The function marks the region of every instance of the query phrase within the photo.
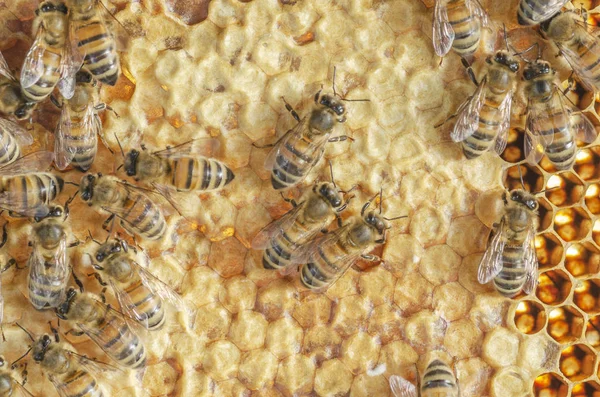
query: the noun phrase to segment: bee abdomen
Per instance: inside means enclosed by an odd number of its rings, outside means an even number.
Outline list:
[[[86,371],[79,369],[75,371],[67,373],[69,374],[63,379],[63,384],[65,388],[65,395],[69,397],[103,397],[103,394],[99,387],[95,378]]]
[[[463,56],[469,56],[475,52],[479,44],[481,33],[481,28],[479,20],[471,14],[464,1],[460,1],[453,7],[448,7],[448,19],[455,33],[455,37],[452,46],[457,53]]]
[[[111,358],[123,366],[128,368],[135,369],[141,368],[145,365],[146,357],[145,349],[138,337],[132,332],[124,321],[113,315],[101,330],[101,333],[105,334],[106,340],[104,344],[103,349]]]
[[[535,20],[537,16],[536,14],[540,14],[544,12],[544,9],[547,5],[542,2],[538,0],[520,0],[517,15],[518,23],[521,25],[533,25],[539,22]]]
[[[28,285],[29,299],[35,309],[39,310],[57,307],[64,299],[65,291],[68,281],[68,272],[67,277],[60,275],[41,277],[37,276],[34,280],[30,275]]]
[[[140,281],[127,289],[126,292],[132,300],[130,307],[136,314],[136,320],[145,326],[149,330],[159,330],[164,324],[166,316],[162,299],[150,290]]]
[[[577,147],[573,139],[570,135],[560,135],[556,134],[553,142],[546,148],[545,152],[552,164],[559,170],[565,170],[570,168],[574,164],[576,155]]]
[[[234,179],[234,173],[224,163],[210,158],[182,158],[184,159],[170,160],[170,168],[172,171],[171,184],[180,191],[190,191],[194,190],[207,191],[214,191],[222,189]]]
[[[11,134],[7,132],[0,133],[0,165],[4,166],[9,164],[15,161],[20,155],[20,148],[15,139]]]
[[[437,391],[434,389],[440,389],[439,393],[447,393],[451,390],[446,389],[455,389],[456,386],[455,377],[449,366],[443,362],[437,359],[428,365],[422,380],[422,392],[432,392]]]
[[[139,234],[149,240],[156,240],[161,238],[166,231],[166,222],[159,208],[148,198],[142,195],[138,195],[124,218],[121,220],[121,224],[129,231]]]
[[[87,22],[82,22],[80,26],[76,29],[78,36],[82,38],[77,44],[80,49],[85,53],[84,64],[87,70],[98,80],[106,84],[113,86],[115,85],[119,74],[119,61],[114,40],[102,22],[98,20],[94,20]]]
[[[501,123],[500,119],[501,115],[496,105],[487,100],[482,108],[479,117],[478,128],[474,133],[462,142],[463,154],[469,159],[476,158],[489,150],[494,143],[499,131]]]
[[[62,57],[62,49],[59,49],[47,46],[45,49],[42,60],[44,69],[42,75],[37,82],[31,86],[26,88],[22,88],[23,95],[29,100],[33,102],[40,102],[49,96],[58,82],[60,75],[60,69],[59,69]]]
[[[503,263],[503,267],[501,271],[494,279],[493,283],[500,294],[506,297],[513,297],[520,292],[526,280],[526,271],[524,265],[524,250],[521,245],[511,246],[507,245],[504,249],[502,259]]]

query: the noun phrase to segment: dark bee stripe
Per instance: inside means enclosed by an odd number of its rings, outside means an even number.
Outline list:
[[[211,170],[209,162],[206,158],[203,161],[203,171],[204,169],[201,190],[206,190],[210,185],[211,174]]]
[[[97,35],[80,40],[76,46],[81,47],[87,44],[104,39],[109,37],[110,36],[106,33],[102,33]],[[90,26],[95,24],[99,24],[98,22],[94,22],[87,26]]]

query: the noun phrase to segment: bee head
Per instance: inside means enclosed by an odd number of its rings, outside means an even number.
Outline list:
[[[345,117],[345,111],[346,113],[345,105],[338,99],[334,96],[329,95],[325,94],[321,96],[319,91],[315,97],[315,101],[316,103],[325,107],[329,109],[338,117],[337,122],[345,122],[346,118]]]
[[[101,246],[97,251],[95,257],[98,262],[102,262],[108,257],[114,254],[119,253],[122,251],[126,251],[126,242],[122,241],[116,241],[112,243],[106,243]],[[103,269],[98,269],[101,270]]]
[[[140,153],[138,150],[132,149],[134,150],[129,151],[125,157],[124,165],[124,169],[127,175],[130,176],[135,176],[137,173],[137,164]]]
[[[66,300],[56,308],[56,315],[61,319],[66,320],[67,318],[67,314],[69,313],[74,300],[77,295],[77,291],[73,288],[71,287],[68,291],[67,293]]]
[[[511,190],[509,199],[510,201],[521,205],[532,211],[536,211],[538,207],[538,203],[536,199],[532,194],[525,191],[521,189],[516,189],[512,191]]]
[[[48,213],[44,215],[37,215],[33,217],[34,221],[38,223],[45,219],[52,218],[59,218],[63,216],[64,212],[63,206],[57,205],[56,206],[50,207]]]
[[[555,72],[550,65],[550,63],[546,61],[540,59],[528,64],[525,69],[523,73],[524,79],[528,81],[536,78],[537,77],[552,74]]]
[[[18,106],[14,113],[15,117],[19,120],[23,120],[29,118],[32,114],[34,107],[35,109],[36,103],[30,102],[26,102]]]
[[[6,365],[6,361],[4,357],[2,356],[0,356],[0,368],[4,367]]]
[[[87,202],[92,199],[97,177],[92,174],[87,174],[82,177],[80,184],[79,192],[83,201]]]
[[[50,345],[52,341],[49,335],[45,334],[37,340],[32,348],[32,353],[34,361],[39,362],[43,361]]]
[[[316,190],[320,196],[321,196],[330,204],[332,208],[339,208],[342,204],[342,197],[337,189],[332,183],[328,182],[320,183],[316,188]]]
[[[365,222],[370,226],[374,228],[379,234],[383,234],[385,230],[389,228],[388,224],[382,216],[382,215],[377,213],[373,211],[369,211],[364,217]]]
[[[42,13],[48,13],[56,11],[66,15],[68,12],[68,10],[65,4],[61,2],[57,4],[55,4],[49,1],[42,3],[35,12],[36,16],[38,16]]]
[[[493,58],[494,62],[495,62],[506,67],[511,71],[515,73],[518,72],[520,66],[518,61],[506,51],[502,50],[501,51],[497,51]]]

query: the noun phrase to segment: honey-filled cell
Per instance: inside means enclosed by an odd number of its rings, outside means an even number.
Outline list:
[[[572,391],[571,396],[576,397],[600,397],[600,384],[595,381],[589,381],[587,382],[579,383],[574,385]]]
[[[590,317],[586,325],[585,334],[585,341],[593,347],[597,349],[600,347],[600,315]]]
[[[594,181],[600,179],[600,151],[598,147],[582,149],[577,153],[574,169],[574,172],[583,180],[587,182]]]
[[[504,186],[510,191],[516,189],[524,189],[529,192],[536,192],[544,189],[544,177],[542,173],[538,168],[525,163],[523,164],[519,164],[512,166],[505,170],[503,181]]]
[[[538,286],[536,290],[536,295],[540,301],[548,305],[552,305],[554,306],[562,304],[566,299],[570,293],[572,286],[571,280],[567,274],[561,270],[550,270],[540,274],[538,280]]]
[[[560,264],[562,260],[564,252],[563,246],[559,239],[552,233],[543,233],[535,237],[535,246],[540,270],[542,270],[554,267]]]
[[[592,222],[590,217],[584,209],[580,208],[565,208],[557,211],[554,221],[554,229],[556,232],[563,240],[567,242],[584,239],[588,234],[592,228]]]
[[[566,250],[565,267],[568,272],[575,277],[581,277],[596,274],[600,271],[600,251],[593,243],[588,242],[584,243],[577,243],[569,245]]]
[[[590,212],[595,215],[600,214],[600,184],[595,183],[588,186],[588,187],[585,193],[585,205]]]
[[[559,368],[562,374],[568,379],[572,381],[580,381],[589,377],[594,373],[596,361],[596,354],[587,346],[583,344],[574,344],[562,350],[559,361]]]
[[[549,310],[548,319],[547,332],[553,339],[562,344],[577,341],[582,336],[584,327],[584,319],[583,314],[573,307],[565,306]]]
[[[544,373],[535,378],[533,386],[534,396],[537,397],[567,397],[568,393],[568,387],[566,382],[562,376],[558,374],[554,373]]]
[[[507,142],[507,146],[503,153],[501,154],[501,158],[510,163],[516,163],[525,160],[523,151],[524,145],[524,130],[516,128],[511,128],[508,135]]]
[[[598,300],[600,296],[600,279],[592,279],[590,280],[586,280],[580,281],[574,291],[573,301],[580,309],[589,314],[597,314],[600,310],[600,306]]]
[[[518,302],[515,310],[514,321],[515,327],[522,333],[530,335],[535,334],[545,327],[547,320],[546,312],[543,306],[538,302],[530,300],[523,300],[525,301]]]
[[[549,202],[558,207],[564,207],[579,203],[584,194],[584,188],[583,183],[576,175],[571,172],[567,172],[553,175],[549,178],[545,188],[545,195]]]

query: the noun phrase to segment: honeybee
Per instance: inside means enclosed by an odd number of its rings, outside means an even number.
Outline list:
[[[130,150],[125,157],[124,169],[128,176],[132,176],[137,181],[143,181],[153,184],[160,185],[165,189],[174,189],[180,192],[201,191],[216,191],[222,189],[234,179],[234,174],[223,162],[203,156],[208,150],[213,151],[218,147],[218,141],[211,139],[199,139],[190,141],[174,147],[151,153],[144,151]]]
[[[60,118],[55,135],[55,162],[58,168],[64,170],[70,163],[85,173],[92,166],[97,152],[98,135],[102,133],[102,124],[97,112],[107,109],[107,104],[98,102],[96,96],[96,85],[89,73],[81,70],[76,76],[76,85],[73,97],[64,101],[59,106],[61,110]]]
[[[15,378],[12,370],[9,368],[8,363],[3,356],[0,356],[0,396],[7,397],[16,396],[19,391],[23,395],[33,397],[33,394],[28,391],[24,386],[26,382],[26,378],[23,378],[22,383],[18,382]]]
[[[521,25],[534,25],[542,23],[553,16],[562,9],[562,7],[570,0],[520,0],[517,15],[518,23]]]
[[[123,316],[108,305],[96,299],[88,293],[78,293],[74,288],[70,288],[67,293],[67,298],[56,310],[57,316],[61,319],[73,322],[114,361],[123,367],[133,369],[139,369],[144,367],[146,362],[146,352],[144,346],[139,338],[130,328]]]
[[[120,68],[119,57],[117,51],[117,44],[112,33],[107,27],[103,14],[101,0],[68,0],[70,11],[71,39],[77,52],[83,63],[83,68],[93,75],[96,80],[109,85],[114,86],[119,76]]]
[[[483,285],[493,279],[494,286],[501,295],[511,298],[523,291],[528,295],[533,291],[537,283],[538,262],[534,242],[535,236],[538,226],[538,203],[535,196],[523,189],[516,189],[510,192],[503,192],[504,212],[499,222],[493,225],[492,235],[478,269],[478,281]]]
[[[587,117],[580,113],[576,113],[574,108],[564,101],[564,96],[555,83],[555,72],[548,62],[539,59],[527,65],[524,71],[525,89],[528,99],[526,127],[527,131],[525,146],[525,154],[529,162],[535,164],[539,162],[544,153],[557,170],[568,170],[574,163],[577,150],[575,139],[588,143],[594,141],[596,137],[596,132],[594,127]]]
[[[433,44],[436,54],[441,57],[445,56],[451,48],[463,58],[470,58],[477,50],[481,39],[482,31],[482,27],[486,27],[490,25],[487,14],[483,9],[478,0],[436,0],[434,9],[433,20]]]
[[[115,176],[104,176],[100,173],[96,175],[88,174],[82,177],[79,190],[81,198],[91,206],[107,211],[111,214],[105,225],[116,217],[120,218],[120,222],[123,228],[133,234],[137,234],[149,240],[158,240],[165,234],[167,226],[161,210],[152,200],[129,184],[121,182]]]
[[[286,107],[298,123],[295,127],[287,132],[274,145],[263,145],[255,142],[254,146],[261,147],[274,146],[265,160],[265,168],[271,171],[271,178],[272,186],[277,190],[290,188],[304,180],[313,167],[317,164],[324,154],[324,147],[327,142],[336,142],[352,139],[344,135],[330,138],[330,134],[335,126],[346,121],[346,109],[342,98],[338,99],[335,89],[335,69],[334,67],[333,87],[334,95],[321,94],[320,90],[314,97],[315,105],[307,116],[301,119],[291,106],[286,102]]]
[[[180,311],[191,314],[182,298],[169,286],[158,279],[136,261],[129,250],[127,243],[123,240],[116,240],[101,245],[96,252],[93,267],[103,275],[108,276],[109,282],[118,300],[123,313],[139,323],[145,328],[152,331],[161,329],[165,323],[166,315],[165,306],[167,302],[171,304]]]
[[[31,117],[33,111],[36,105],[36,102],[27,101],[23,95],[20,84],[13,75],[1,52],[0,55],[0,114],[7,116],[13,116],[18,120],[23,120]]]
[[[598,49],[600,45],[600,41],[595,33],[590,32],[591,28],[587,26],[585,21],[575,11],[567,11],[558,13],[551,18],[540,25],[540,29],[543,35],[548,39],[554,42],[584,86],[591,91],[596,91],[600,90],[600,53]]]
[[[338,214],[347,207],[349,201],[343,202],[342,196],[333,179],[333,172],[331,168],[332,182],[315,183],[304,199],[298,204],[293,200],[289,200],[294,207],[279,219],[269,224],[256,235],[252,242],[252,247],[257,250],[264,250],[262,263],[265,269],[284,271],[294,264],[291,259],[294,252],[314,238],[318,232],[323,230],[337,217],[339,226],[341,227],[341,219]]]
[[[419,390],[411,383],[407,380],[399,376],[395,375],[390,376],[389,380],[392,391],[395,397],[432,397],[436,396],[455,397],[459,397],[459,390],[456,378],[451,368],[445,363],[438,359],[434,359],[427,367],[420,382],[420,386]]]
[[[21,156],[21,150],[20,146],[30,146],[33,142],[33,138],[29,132],[18,124],[8,120],[0,118],[0,169],[5,166],[14,162]]]
[[[23,94],[29,101],[40,102],[49,96],[57,84],[64,97],[69,98],[73,95],[74,79],[76,68],[70,55],[70,45],[68,41],[68,9],[62,1],[44,1],[37,10],[34,25],[35,39],[23,63],[20,81]]]
[[[70,232],[66,222],[68,211],[61,206],[54,206],[45,216],[35,218],[37,223],[33,228],[33,240],[31,244],[33,249],[28,261],[29,273],[28,285],[30,302],[38,310],[54,308],[65,300],[66,289],[71,272],[71,268],[67,252],[68,244],[67,240]],[[75,246],[78,242],[70,245]]]
[[[489,56],[486,61],[488,65],[486,74],[482,81],[478,83],[469,67],[469,70],[473,82],[477,85],[477,89],[473,95],[461,105],[458,111],[458,118],[450,137],[456,142],[462,142],[463,154],[470,159],[479,156],[493,147],[497,154],[501,154],[506,147],[510,123],[512,98],[514,93],[516,79],[516,75],[519,69],[519,62],[506,51],[497,51],[493,58]]]
[[[64,186],[64,180],[59,176],[43,171],[49,168],[53,160],[53,153],[41,151],[29,154],[12,163],[0,168],[0,208],[7,210],[12,214],[31,217],[38,216],[45,216],[49,211],[49,206],[62,190]]]
[[[382,195],[380,191],[380,204],[379,213],[372,211],[366,212],[375,196],[364,205],[361,211],[361,216],[353,219],[349,223],[334,231],[312,241],[306,249],[300,250],[298,254],[292,255],[292,262],[301,263],[300,278],[303,285],[316,292],[322,292],[330,286],[360,257],[369,261],[380,261],[379,257],[367,253],[373,250],[377,245],[384,244],[386,240],[386,231],[392,227],[387,222],[406,217],[387,218],[381,215],[381,203]]]

